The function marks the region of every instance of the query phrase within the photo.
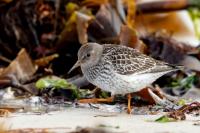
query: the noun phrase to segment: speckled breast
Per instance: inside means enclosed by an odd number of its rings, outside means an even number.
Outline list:
[[[85,69],[87,70],[82,69],[84,75],[88,81],[100,88],[106,91],[107,91],[111,92],[114,86],[113,83],[114,83],[113,80],[114,73],[113,73],[112,69],[108,63],[101,63],[103,64],[98,64],[89,68]]]
[[[126,93],[131,91],[127,89],[130,89],[128,83],[120,78],[121,77],[116,76],[115,72],[113,70],[109,64],[103,63],[105,64],[98,65],[91,67],[86,70],[82,70],[84,74],[84,75],[87,79],[87,80],[101,89],[105,91],[111,92],[113,94],[126,94]]]

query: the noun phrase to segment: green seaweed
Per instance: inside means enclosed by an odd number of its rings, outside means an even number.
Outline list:
[[[155,120],[155,122],[164,123],[171,122],[175,122],[176,120],[165,115],[163,116],[162,116]]]

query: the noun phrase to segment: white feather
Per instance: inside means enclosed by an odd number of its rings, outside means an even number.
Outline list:
[[[124,75],[118,75],[120,74],[116,75],[120,77],[120,78],[128,83],[126,90],[126,93],[136,92],[139,91],[144,88],[151,84],[160,77],[167,73],[169,73],[169,71],[164,71],[166,72],[152,73],[140,74]],[[117,91],[116,93],[118,93]]]

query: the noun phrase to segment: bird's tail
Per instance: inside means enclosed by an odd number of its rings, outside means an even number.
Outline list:
[[[176,70],[184,70],[185,67],[181,65],[178,65],[168,64],[169,66]]]
[[[175,67],[178,68],[176,69],[182,70],[186,67],[183,67],[185,66],[179,65]]]

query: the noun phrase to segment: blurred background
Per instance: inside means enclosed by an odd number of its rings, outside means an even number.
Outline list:
[[[82,76],[80,69],[75,70],[70,74],[66,74],[77,60],[77,52],[79,48],[87,42],[96,42],[102,44],[108,44],[125,45],[137,49],[141,52],[157,59],[165,61],[172,64],[177,64],[185,66],[184,70],[169,74],[161,78],[154,83],[163,91],[171,95],[180,97],[187,94],[187,98],[193,97],[200,98],[200,74],[199,76],[200,66],[199,42],[200,36],[200,1],[198,0],[111,0],[18,0],[0,0],[0,7],[0,85],[2,93],[1,98],[8,92],[8,88],[14,91],[14,96],[35,95],[43,95],[45,93],[52,96],[65,96],[65,98],[74,99],[82,97],[87,97],[86,93],[78,91],[71,91],[72,88],[82,88],[92,91],[95,87],[88,83]],[[96,91],[94,97],[108,97],[109,93]],[[52,88],[60,88],[52,91],[54,92],[49,92]],[[49,77],[43,80],[39,80],[43,77]],[[65,88],[71,88],[68,90]]]

